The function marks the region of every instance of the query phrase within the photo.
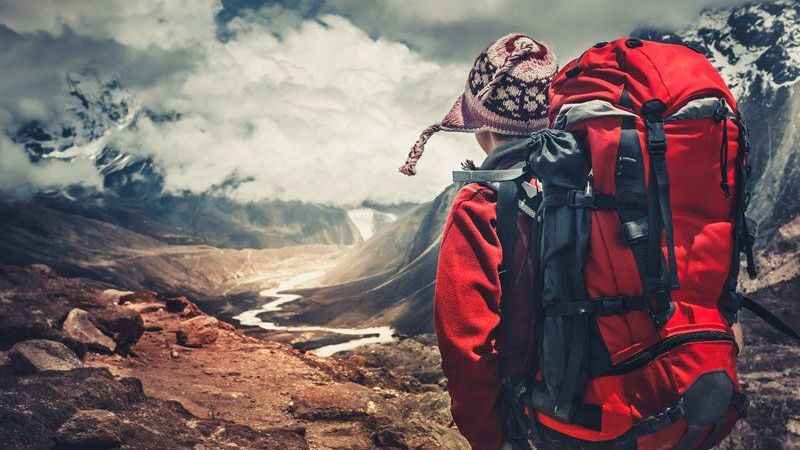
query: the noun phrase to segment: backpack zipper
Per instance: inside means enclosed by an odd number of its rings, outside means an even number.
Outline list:
[[[624,361],[616,365],[601,375],[602,376],[621,375],[642,367],[655,359],[659,356],[679,346],[690,343],[701,342],[716,342],[721,341],[736,342],[730,333],[714,331],[699,332],[682,334],[669,337],[654,345],[636,354]]]

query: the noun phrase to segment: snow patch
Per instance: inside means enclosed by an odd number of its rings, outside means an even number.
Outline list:
[[[367,240],[375,234],[382,225],[396,221],[396,214],[386,213],[370,208],[358,208],[349,210],[347,212],[349,218],[354,224],[358,230],[363,240]]]

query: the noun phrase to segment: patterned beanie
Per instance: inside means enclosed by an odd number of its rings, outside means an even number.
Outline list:
[[[506,135],[523,136],[548,125],[547,111],[548,107],[547,91],[558,69],[555,54],[547,46],[521,34],[510,34],[498,40],[478,55],[468,77],[465,90],[441,122],[432,125],[424,130],[412,148],[404,165],[399,168],[400,172],[410,176],[416,174],[416,165],[423,153],[425,145],[432,135],[440,131],[471,132],[486,130]]]

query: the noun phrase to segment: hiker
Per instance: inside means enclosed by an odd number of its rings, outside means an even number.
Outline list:
[[[502,253],[494,226],[496,193],[488,187],[471,183],[458,191],[446,224],[439,256],[435,298],[435,325],[452,403],[454,421],[475,450],[495,450],[501,448],[503,441],[502,417],[496,400],[500,386],[497,349],[494,343],[495,331],[499,322],[500,290],[499,267]],[[514,146],[515,141],[547,126],[547,89],[557,70],[556,55],[546,45],[522,34],[510,34],[496,41],[478,55],[469,74],[465,90],[442,121],[425,130],[410,152],[407,163],[399,170],[408,175],[416,174],[416,165],[430,136],[439,131],[472,132],[488,157],[482,168],[505,168],[519,162]],[[524,337],[530,335],[531,312],[530,291],[534,268],[521,260],[515,267],[518,277],[513,296],[521,311],[515,326]],[[504,349],[503,356],[517,362],[516,371],[520,374],[532,371],[532,340],[521,338],[516,347]],[[520,240],[519,256],[527,255],[525,240]],[[528,221],[521,219],[520,230],[530,229]]]
[[[749,199],[749,136],[732,93],[705,55],[688,46],[626,38],[597,44],[556,73],[554,54],[545,46],[518,33],[499,40],[477,57],[465,91],[442,122],[425,129],[399,171],[412,176],[428,139],[438,131],[472,131],[488,155],[480,168],[469,162],[454,174],[454,181],[468,183],[458,191],[443,232],[436,280],[435,325],[456,424],[474,449],[606,450],[706,450],[720,443],[746,413],[746,397],[738,380],[736,362],[741,346],[738,310],[748,309],[788,336],[800,340],[799,333],[755,301],[737,292],[740,270],[755,278],[753,225],[745,216]]]

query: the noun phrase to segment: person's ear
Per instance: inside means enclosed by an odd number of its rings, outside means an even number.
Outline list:
[[[480,130],[475,133],[476,140],[481,147],[487,154],[492,151],[495,145],[494,139],[491,132],[487,130]]]

